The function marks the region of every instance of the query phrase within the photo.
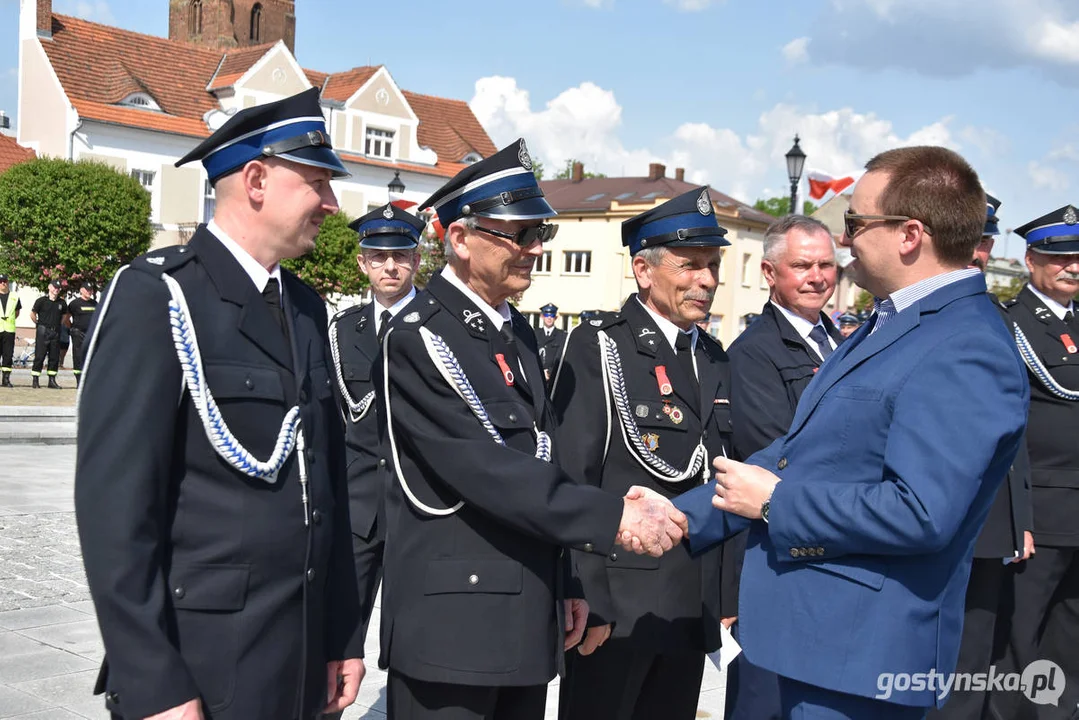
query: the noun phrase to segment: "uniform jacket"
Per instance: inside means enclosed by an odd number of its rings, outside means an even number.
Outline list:
[[[674,501],[690,515],[690,541],[697,550],[750,524],[739,604],[740,643],[750,662],[785,677],[844,693],[876,697],[880,673],[951,673],[955,668],[974,541],[1020,445],[1029,396],[1026,375],[1014,346],[985,291],[984,278],[975,277],[948,284],[895,316],[875,334],[867,322],[829,357],[803,395],[788,433],[748,460],[780,477],[771,501],[770,522],[743,520],[711,508],[714,487],[706,486]],[[927,708],[937,701],[933,690],[894,691],[889,702]]]
[[[187,247],[160,250],[138,260],[116,280],[107,314],[95,313],[96,347],[82,385],[75,487],[76,517],[87,576],[106,650],[106,667],[99,681],[111,712],[125,718],[143,718],[199,696],[212,720],[309,717],[325,703],[327,660],[361,656],[351,642],[355,633],[355,586],[349,549],[340,416],[334,404],[324,305],[315,292],[282,270],[286,317],[291,329],[291,348],[261,295],[231,253],[202,226]],[[287,409],[300,405],[309,469],[310,523],[306,528],[295,454],[288,459],[275,483],[253,479],[232,468],[213,450],[187,391],[181,392],[182,376],[170,332],[169,293],[160,274],[169,273],[183,287],[209,387],[231,432],[259,459],[268,459]]]
[[[550,335],[546,334],[545,327],[535,328],[535,333],[542,367],[548,379],[548,384],[553,381],[555,375],[564,351],[567,338],[567,332],[557,327],[552,328]]]
[[[731,455],[730,375],[727,357],[721,346],[705,333],[698,331],[696,353],[699,388],[685,375],[668,341],[634,294],[617,313],[605,313],[573,329],[552,395],[558,423],[556,436],[563,468],[580,482],[597,486],[617,497],[623,497],[634,484],[646,487],[672,498],[697,486],[712,475],[711,459],[722,454]],[[720,567],[719,548],[692,559],[686,546],[680,545],[659,559],[616,549],[606,556],[574,552],[576,571],[590,606],[592,625],[614,623],[613,637],[629,637],[636,646],[659,652],[713,650],[719,647],[719,603]],[[597,335],[602,331],[616,343],[625,380],[628,406],[640,436],[651,437],[655,454],[682,472],[702,438],[708,453],[703,469],[682,482],[663,481],[646,470],[628,447],[613,402],[607,403]],[[665,368],[674,392],[662,396],[657,379],[657,365]],[[664,413],[664,399],[676,412]]]
[[[609,554],[620,524],[622,500],[594,488],[578,486],[558,465],[537,459],[534,429],[549,430],[551,418],[533,332],[519,312],[512,311],[512,329],[526,380],[516,371],[513,385],[508,385],[495,357],[511,350],[483,313],[462,293],[439,274],[393,320],[383,340],[384,363],[374,373],[384,409],[379,418],[399,471],[386,489],[387,532],[383,589],[380,663],[417,680],[487,686],[533,685],[549,682],[560,665],[562,644],[561,601],[566,574],[562,545]],[[441,338],[455,358],[505,445],[498,444],[436,367],[426,348],[421,328]],[[459,505],[457,512],[434,514]]]
[[[1030,375],[1031,397],[1027,442],[1029,454],[1036,542],[1046,546],[1079,547],[1079,524],[1075,520],[1079,513],[1079,445],[1076,441],[1075,429],[1079,423],[1079,402],[1067,401],[1049,393],[1041,381]],[[1008,318],[1019,326],[1042,363],[1057,382],[1070,390],[1079,390],[1079,354],[1068,351],[1061,336],[1066,335],[1074,342],[1079,339],[1079,323],[1074,320],[1069,326],[1055,316],[1027,286],[1008,306]]]

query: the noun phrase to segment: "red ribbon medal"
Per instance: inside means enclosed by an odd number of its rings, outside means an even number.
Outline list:
[[[1060,337],[1066,349],[1069,354],[1073,354],[1079,351],[1075,343],[1068,333],[1064,333]]]
[[[503,354],[500,353],[495,355],[496,360],[502,373],[507,386],[514,386],[514,374],[507,363]]]
[[[663,397],[673,393],[673,387],[669,380],[665,366],[661,365],[655,367],[655,371],[657,379],[659,392]]]

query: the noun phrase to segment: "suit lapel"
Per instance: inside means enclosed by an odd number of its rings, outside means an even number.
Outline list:
[[[356,348],[373,363],[378,355],[379,345],[375,325],[375,304],[372,300],[361,312],[357,320]]]
[[[294,298],[298,298],[301,291],[298,286],[300,281],[289,273],[282,270],[283,299],[291,342],[290,350],[294,360],[292,365],[299,390],[304,378],[307,374],[310,363],[310,359],[316,350],[321,352],[321,341],[318,348],[311,348],[312,339],[318,340],[319,336],[310,325],[310,318],[300,313],[299,304]]]
[[[1070,334],[1073,330],[1053,313],[1038,296],[1033,293],[1027,284],[1018,295],[1019,300],[1036,320],[1042,324],[1046,334],[1053,339],[1054,345],[1063,343],[1061,335]]]
[[[518,355],[526,376],[526,383],[520,386],[521,391],[531,400],[537,423],[542,420],[544,404],[546,400],[544,379],[537,352],[529,340],[528,335],[531,334],[534,342],[535,335],[523,317],[511,311],[511,319],[515,336]]]
[[[712,411],[718,394],[718,390],[722,383],[723,371],[720,361],[712,355],[711,344],[704,341],[698,336],[698,349],[697,355],[700,391],[699,395],[700,405],[699,417],[704,424]]]
[[[812,359],[816,360],[820,359],[819,351],[815,347],[811,346],[807,340],[800,335],[793,325],[782,312],[775,308],[770,300],[765,307],[766,312],[770,311],[779,330],[781,339],[788,344],[795,345],[805,350]]]

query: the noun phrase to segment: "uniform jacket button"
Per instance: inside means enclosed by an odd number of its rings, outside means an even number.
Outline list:
[[[798,548],[791,548],[790,550],[790,554],[792,558],[796,558],[799,557],[799,553]]]
[[[381,468],[385,468],[387,464],[385,458],[380,458],[379,461],[379,465]]]
[[[313,582],[316,576],[316,572],[314,568],[307,569],[306,577],[309,582]]]
[[[330,378],[328,376],[324,384],[328,387],[330,387],[332,386],[332,382]]]
[[[510,413],[508,416],[508,420],[512,423],[516,423],[517,421],[517,415],[514,413]]]
[[[183,586],[178,586],[174,588],[173,593],[175,598],[180,599],[184,598],[186,592]]]
[[[119,705],[120,699],[118,693],[114,692],[108,692],[106,695],[106,700],[110,703],[115,705]]]
[[[317,526],[321,524],[322,519],[322,515],[319,510],[316,509],[312,511],[312,522]]]
[[[781,457],[777,464],[777,468],[780,470],[784,470],[788,465],[788,461],[786,457]]]
[[[478,575],[474,574],[473,574],[469,576],[468,581],[470,585],[477,585],[479,581],[479,579]]]
[[[585,543],[582,549],[586,552],[593,552],[594,548],[593,544],[591,543]]]
[[[254,388],[254,384],[250,377],[249,377],[245,379],[245,385],[249,390],[253,390]]]
[[[816,550],[816,555],[821,557],[823,556],[825,551],[823,547],[817,547]]]
[[[610,552],[609,558],[612,562],[617,560],[618,556],[616,552],[612,552],[611,554]]]

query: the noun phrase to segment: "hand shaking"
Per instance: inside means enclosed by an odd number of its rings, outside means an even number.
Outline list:
[[[638,486],[632,486],[624,499],[624,508],[617,541],[623,547],[638,554],[646,554],[657,557],[673,548],[688,533],[688,522],[685,516],[666,498],[652,490]]]

